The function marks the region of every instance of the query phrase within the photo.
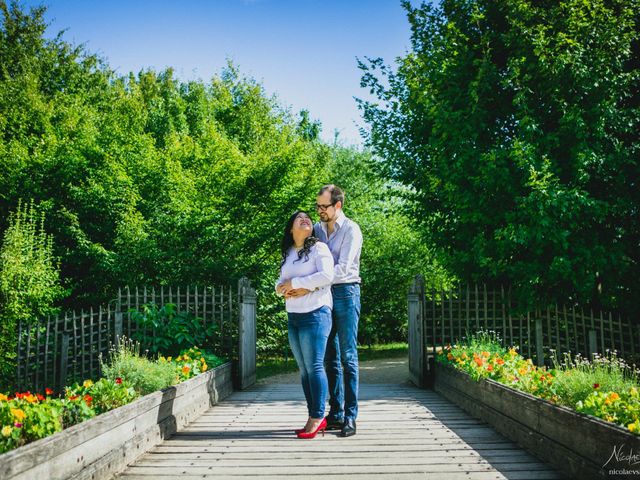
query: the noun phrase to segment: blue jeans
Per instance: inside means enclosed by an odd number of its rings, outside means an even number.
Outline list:
[[[358,411],[358,396],[359,378],[357,344],[358,323],[360,314],[360,284],[337,284],[332,286],[333,301],[332,328],[329,336],[325,358],[325,363],[329,385],[330,401],[330,408],[329,417],[336,420],[349,419],[356,420]]]
[[[328,306],[324,306],[307,313],[288,313],[288,335],[291,348],[301,373],[301,381],[307,404],[309,417],[320,418],[324,417],[325,405],[328,394],[328,384],[323,362],[325,355],[327,341],[331,328],[331,310]]]

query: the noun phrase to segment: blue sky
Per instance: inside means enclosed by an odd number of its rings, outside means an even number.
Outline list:
[[[182,80],[199,79],[208,80],[222,69],[229,58],[245,73],[261,82],[269,94],[276,94],[282,104],[296,111],[306,107],[323,125],[323,138],[331,141],[336,128],[340,133],[340,139],[349,144],[361,144],[356,123],[363,124],[353,96],[368,98],[367,92],[359,87],[360,74],[356,64],[356,57],[383,57],[388,64],[409,49],[409,25],[399,0],[140,0],[134,1],[50,0],[42,2],[27,0],[22,4],[27,6],[41,4],[48,5],[47,20],[51,23],[48,35],[67,29],[64,38],[74,43],[84,43],[90,52],[101,54],[120,75],[150,67],[159,70],[171,65]]]

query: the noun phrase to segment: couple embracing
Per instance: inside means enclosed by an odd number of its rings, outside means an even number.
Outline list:
[[[282,259],[276,291],[284,296],[288,318],[288,333],[290,345],[299,368],[308,410],[308,419],[304,427],[296,431],[298,438],[309,439],[326,430],[339,430],[342,437],[355,436],[358,407],[358,375],[357,334],[360,311],[360,278],[359,273],[362,236],[359,226],[343,214],[344,194],[335,184],[321,187],[316,200],[316,208],[321,221],[314,225],[308,213],[300,211],[293,214],[286,225],[281,246]],[[324,416],[327,397],[329,397],[330,412]]]

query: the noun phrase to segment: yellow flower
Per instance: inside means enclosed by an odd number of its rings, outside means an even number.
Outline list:
[[[12,429],[10,426],[4,426],[1,431],[1,433],[4,437],[8,437],[11,433]]]
[[[513,357],[515,357],[517,354],[516,350],[514,348],[510,348],[509,351],[509,355]]]
[[[92,380],[88,379],[89,380],[85,380],[83,383],[84,388],[89,388],[94,384]]]
[[[26,416],[26,415],[22,409],[16,409],[10,408],[11,412],[18,421],[23,421]]]
[[[525,375],[527,373],[527,369],[526,367],[522,367],[517,371],[521,374],[519,375]]]
[[[167,357],[167,361],[171,362],[172,360],[172,356],[168,356],[170,357]]]
[[[630,432],[635,432],[638,428],[638,422],[636,421],[637,422],[629,423],[627,426],[628,430],[632,431]]]
[[[204,372],[208,369],[208,367],[206,363],[204,363],[201,368],[201,371]]]
[[[630,391],[628,392],[632,395],[630,396],[634,396],[634,397],[638,395],[638,391],[636,387],[631,387]]]
[[[0,394],[0,401],[7,401],[8,399],[9,398],[5,395],[1,393]]]

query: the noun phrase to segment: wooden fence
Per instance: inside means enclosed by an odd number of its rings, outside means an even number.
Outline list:
[[[246,279],[242,279],[237,286],[214,286],[142,288],[126,288],[119,290],[118,296],[103,307],[44,318],[28,325],[20,323],[18,330],[17,367],[15,385],[16,389],[40,391],[47,387],[60,391],[68,384],[90,378],[96,379],[100,374],[99,354],[105,356],[120,335],[131,337],[137,327],[130,314],[131,309],[140,310],[143,305],[153,303],[159,306],[172,303],[179,312],[189,312],[202,320],[204,326],[213,324],[217,327],[206,345],[200,345],[230,359],[237,359],[240,348],[238,344],[238,325],[240,312],[247,309],[240,302],[247,302],[253,305],[252,317],[245,316],[243,328],[255,336],[255,291]],[[245,360],[245,375],[255,378],[255,352],[252,363]]]
[[[594,353],[604,354],[607,349],[616,351],[618,356],[630,362],[636,360],[640,349],[640,328],[628,321],[604,312],[586,312],[579,308],[554,305],[522,314],[517,313],[508,288],[489,289],[484,285],[460,286],[451,290],[425,290],[422,276],[416,276],[408,295],[409,325],[410,369],[414,383],[423,383],[428,355],[435,356],[437,348],[458,342],[469,333],[473,333],[481,329],[495,331],[506,345],[518,345],[520,354],[534,360],[537,365],[550,364],[553,356],[551,350],[555,350],[560,361],[564,352],[592,357]]]

